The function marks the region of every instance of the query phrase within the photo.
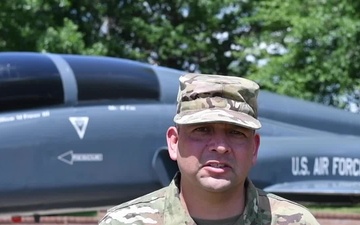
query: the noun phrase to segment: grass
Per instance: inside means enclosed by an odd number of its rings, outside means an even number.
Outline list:
[[[324,204],[304,204],[310,211],[315,212],[334,213],[339,213],[360,214],[360,204],[356,204],[340,205],[334,204],[336,205]]]

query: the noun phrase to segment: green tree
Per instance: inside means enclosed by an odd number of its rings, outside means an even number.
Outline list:
[[[79,9],[72,7],[73,1],[67,0],[19,0],[15,1],[0,1],[1,12],[0,13],[0,28],[1,32],[0,43],[0,51],[43,51],[65,53],[92,54],[106,54],[106,50],[102,43],[97,40],[91,42],[87,41],[88,31],[84,29],[80,30],[80,19],[76,21]],[[88,19],[84,17],[82,19],[86,21]],[[84,12],[89,10],[83,8]]]
[[[245,55],[252,55],[252,64],[247,71],[246,75],[256,80],[266,89],[287,95],[303,98],[341,107],[347,107],[349,97],[354,99],[359,96],[360,82],[360,18],[358,12],[360,8],[360,2],[344,0],[312,0],[295,0],[291,1],[269,0],[257,1],[257,14],[249,19],[255,29],[249,40],[238,39],[237,43],[245,48],[244,52],[236,53],[241,60],[246,60]]]
[[[204,73],[214,73],[229,74],[228,66],[234,60],[234,56],[228,54],[236,37],[246,35],[246,31],[237,28],[243,27],[243,21],[239,18],[250,15],[252,10],[252,3],[249,1],[221,0],[206,1],[208,0],[189,0],[185,1],[169,0],[157,0],[141,1],[121,1],[121,4],[115,4],[116,1],[107,1],[106,6],[107,17],[109,21],[110,27],[108,34],[108,43],[109,55],[118,56],[152,62],[161,65],[191,71],[195,71],[200,70]]]

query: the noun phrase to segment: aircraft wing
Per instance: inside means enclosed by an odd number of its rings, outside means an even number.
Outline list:
[[[360,181],[350,181],[328,180],[310,180],[308,181],[286,182],[285,183],[275,184],[268,187],[264,188],[264,191],[273,193],[284,194],[300,194],[333,195],[360,195]]]
[[[281,183],[272,185],[265,188],[263,190],[294,201],[310,203],[328,203],[335,204],[333,203],[348,204],[356,204],[360,202],[360,181],[334,180],[307,180],[305,181],[298,181]]]

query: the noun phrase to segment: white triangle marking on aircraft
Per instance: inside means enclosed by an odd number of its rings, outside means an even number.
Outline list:
[[[80,139],[83,139],[86,131],[89,120],[89,117],[69,117],[70,122],[71,122],[75,129]]]
[[[73,165],[73,151],[71,150],[58,156],[58,159],[70,165]],[[70,160],[66,158],[69,154],[70,156]]]

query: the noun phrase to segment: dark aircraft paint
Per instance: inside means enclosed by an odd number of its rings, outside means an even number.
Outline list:
[[[176,164],[169,159],[166,149],[165,131],[172,124],[176,108],[175,104],[178,86],[178,77],[185,72],[133,61],[109,57],[13,52],[0,54],[0,134],[1,138],[0,177],[0,213],[22,213],[33,211],[82,207],[93,207],[114,205],[167,185],[177,169]],[[291,198],[311,196],[312,200],[334,201],[334,196],[359,196],[360,158],[360,116],[334,108],[262,91],[259,96],[260,118],[264,127],[260,130],[262,138],[258,162],[252,171],[250,176],[255,184],[262,188]]]

